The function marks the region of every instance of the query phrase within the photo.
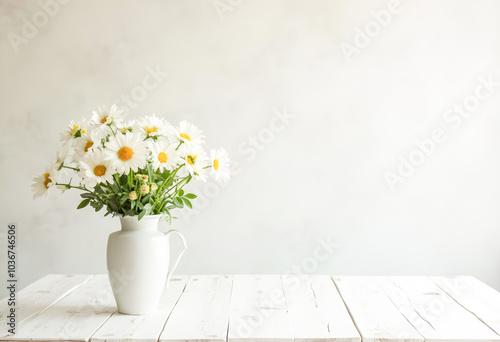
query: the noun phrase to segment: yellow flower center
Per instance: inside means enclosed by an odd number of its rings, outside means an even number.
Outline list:
[[[188,134],[184,133],[180,133],[180,137],[185,139],[189,141],[191,141],[191,138]]]
[[[120,160],[125,161],[129,160],[133,157],[134,153],[132,149],[128,147],[122,147],[117,153]]]
[[[196,160],[199,157],[196,155],[192,155],[194,156],[187,156],[186,161],[187,161],[189,165],[194,165]]]
[[[82,134],[86,134],[87,132],[87,130],[86,129],[82,129],[81,132]]]
[[[104,175],[106,172],[106,167],[102,165],[99,165],[94,168],[94,174],[99,177]]]
[[[71,132],[74,133],[79,129],[79,126],[76,124],[74,124],[72,129]]]
[[[158,155],[158,160],[160,163],[164,163],[167,162],[167,156],[164,152],[160,152]]]
[[[107,121],[108,116],[104,116],[102,120],[100,122],[103,124],[105,124]]]
[[[93,142],[89,140],[89,142],[88,140],[85,146],[84,149],[85,152],[88,152],[88,149],[93,146]]]
[[[217,171],[219,168],[219,163],[218,159],[214,159],[213,164],[214,169]]]
[[[44,184],[45,188],[49,189],[48,188],[48,184],[52,182],[53,181],[49,178],[50,174],[51,173],[45,173],[44,176],[45,180],[43,184]]]
[[[147,127],[146,125],[145,130],[146,128],[146,133],[149,135],[150,134],[158,131],[158,128],[156,127]]]

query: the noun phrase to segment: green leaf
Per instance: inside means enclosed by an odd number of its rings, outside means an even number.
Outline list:
[[[186,205],[188,207],[191,209],[192,209],[192,205],[190,201],[186,198],[182,198],[182,200]]]
[[[90,203],[90,199],[86,199],[84,200],[78,205],[77,209],[81,209],[85,207]]]
[[[120,185],[126,185],[128,181],[128,176],[126,175],[121,175],[120,178]]]
[[[146,215],[146,211],[144,210],[139,214],[138,219],[139,220],[140,220]]]
[[[120,199],[119,203],[121,204],[119,205],[123,205],[126,202],[128,198],[128,194],[124,194]]]
[[[153,180],[153,172],[151,164],[148,161],[146,164],[146,167],[148,175],[149,181],[152,182]]]
[[[184,204],[182,200],[183,199],[179,197],[175,197],[173,201],[173,203],[176,207],[181,208],[183,208]]]
[[[115,199],[117,198],[111,197],[108,202],[108,206],[114,211],[117,212],[121,211],[120,210],[117,200]]]
[[[96,193],[102,193],[100,194],[104,193],[104,192],[100,185],[97,185],[94,189]]]
[[[152,210],[152,206],[149,202],[148,204],[144,205],[144,210],[148,210],[151,211]]]
[[[196,199],[197,197],[197,195],[190,193],[187,194],[183,197],[190,199]]]
[[[180,189],[177,194],[180,198],[181,197],[184,195],[184,190],[182,189]]]

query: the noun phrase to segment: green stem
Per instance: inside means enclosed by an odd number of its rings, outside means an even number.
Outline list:
[[[70,169],[77,171],[80,171],[80,169],[72,167],[66,166],[63,164],[62,163],[59,169],[60,170],[61,168],[65,168]]]
[[[78,186],[74,186],[69,183],[57,183],[56,181],[55,185],[65,186],[68,189],[72,188],[81,190],[86,191],[91,193],[93,192],[85,187]]]
[[[112,126],[112,125],[114,122],[113,120],[111,123],[107,124],[111,131],[112,131],[114,137],[115,136],[116,136],[115,130],[114,132]]]
[[[165,194],[163,195],[168,197],[173,195],[176,193],[186,185],[190,180],[191,176],[189,175],[180,181],[174,186],[167,190]],[[170,194],[171,189],[172,190],[176,190],[174,192]],[[178,186],[182,184],[182,185],[183,186]],[[181,183],[185,183],[183,184]]]

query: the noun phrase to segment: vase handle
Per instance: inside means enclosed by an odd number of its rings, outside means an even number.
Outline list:
[[[174,233],[172,234],[177,234],[181,239],[183,243],[183,249],[182,249],[173,265],[169,270],[167,274],[166,282],[167,290],[169,286],[169,281],[172,274],[175,270],[182,256],[187,248],[187,245],[184,236],[177,230],[174,229],[164,233],[168,240],[169,238],[169,234]]]

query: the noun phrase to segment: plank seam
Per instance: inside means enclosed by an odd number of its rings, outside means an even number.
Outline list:
[[[88,279],[78,285],[77,285],[60,298],[56,300],[48,306],[41,311],[38,312],[32,315],[27,317],[19,322],[19,324],[20,324],[31,318],[35,318],[43,313],[65,298],[92,279],[96,276],[92,274]],[[30,334],[28,338],[32,340],[32,336],[38,332],[42,327],[38,328],[40,329],[34,331]]]
[[[233,297],[232,296],[233,292],[234,278],[235,277],[231,276],[231,291],[229,297],[228,314],[228,318],[226,334],[226,342],[227,342],[229,337],[228,338],[230,322],[231,302]]]
[[[355,327],[356,328],[361,339],[362,342],[364,338],[355,320],[353,315],[346,302],[338,286],[333,278],[334,277],[330,277],[333,283],[343,302]]]
[[[172,308],[166,319],[160,332],[158,336],[157,341],[160,341],[160,338],[164,331],[167,323],[175,308],[183,294],[186,288],[188,283],[191,278],[189,275],[184,286],[180,294]]]
[[[471,313],[473,315],[481,322],[491,330],[498,336],[500,336],[499,332],[498,332],[491,327],[480,317],[472,311],[470,310],[458,301],[453,295],[454,294],[449,293],[446,289],[442,287],[431,278],[432,277],[427,276],[426,278],[427,278],[442,290],[452,299],[463,308],[467,311]]]
[[[113,311],[110,315],[109,315],[107,319],[98,327],[96,329],[90,336],[86,341],[88,341],[87,342],[92,340],[92,338],[108,320],[118,312],[118,310]]]
[[[395,307],[397,310],[403,317],[414,329],[422,338],[424,342],[426,341],[425,337],[423,336],[417,328],[401,311],[396,304],[379,283],[375,278],[374,280],[378,286],[384,294],[390,301]],[[409,295],[397,284],[389,277],[387,277],[390,282],[396,287],[398,288],[405,294],[408,299],[414,312],[424,321],[435,331],[437,331],[436,330],[433,325],[424,318],[415,308],[412,301],[409,299]]]

